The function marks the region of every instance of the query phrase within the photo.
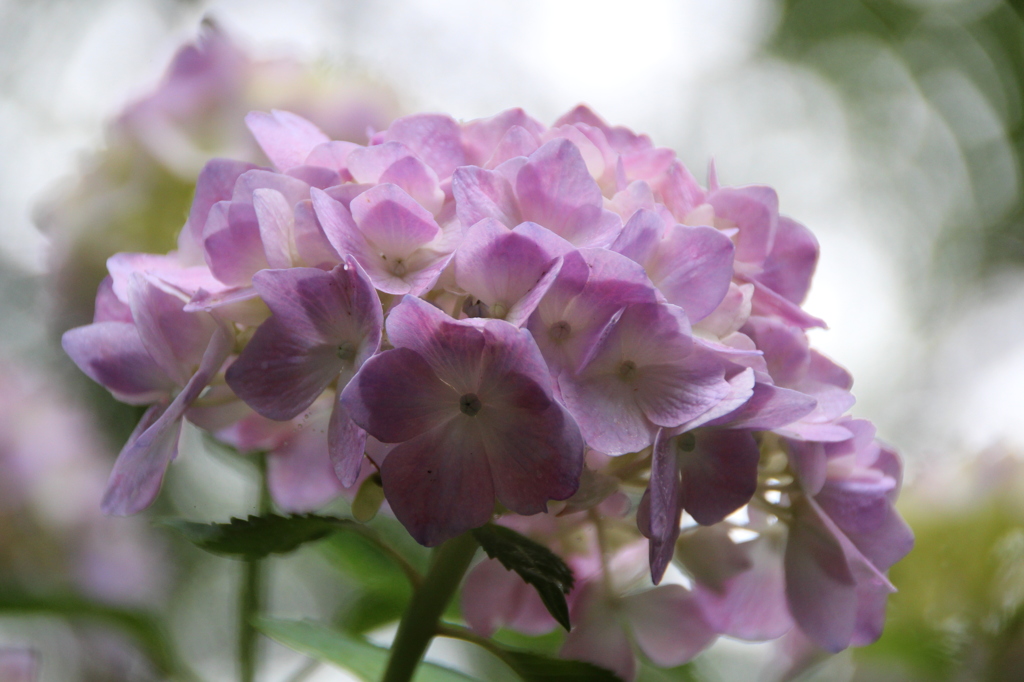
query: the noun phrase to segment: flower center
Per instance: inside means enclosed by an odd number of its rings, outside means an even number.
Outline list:
[[[343,341],[337,348],[337,354],[338,358],[346,362],[351,362],[355,359],[356,351],[355,345],[349,341]]]
[[[467,393],[460,397],[460,410],[468,416],[472,417],[479,413],[482,408],[482,403],[475,393]]]
[[[567,321],[563,320],[556,323],[549,328],[549,336],[551,340],[558,342],[568,338],[572,330],[570,325]]]
[[[625,381],[630,381],[636,376],[637,370],[636,364],[630,360],[626,360],[619,365],[618,372],[619,378]]]
[[[407,268],[401,259],[397,259],[394,264],[392,268],[393,274],[399,277],[404,276],[407,272]]]
[[[508,307],[504,303],[500,302],[496,302],[490,311],[491,313],[491,317],[498,319],[504,319],[504,318],[508,312]]]

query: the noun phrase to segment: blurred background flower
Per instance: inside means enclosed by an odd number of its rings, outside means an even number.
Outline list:
[[[1021,566],[1024,562],[1019,417],[1024,401],[1024,200],[1021,189],[1024,101],[1024,4],[1010,0],[739,0],[727,3],[664,0],[531,2],[258,0],[8,0],[0,3],[0,190],[0,342],[8,391],[0,421],[29,463],[0,463],[0,576],[38,590],[70,589],[106,603],[121,602],[79,578],[88,537],[105,537],[128,556],[175,556],[173,563],[150,576],[172,593],[171,639],[208,671],[219,672],[216,622],[197,629],[196,603],[229,604],[223,593],[235,574],[177,545],[165,551],[144,530],[112,531],[90,526],[87,494],[138,416],[80,380],[51,344],[66,328],[90,321],[93,295],[108,255],[121,250],[165,251],[185,219],[195,176],[206,158],[218,155],[262,161],[240,119],[248,109],[285,108],[308,117],[332,136],[357,140],[402,112],[439,109],[466,120],[520,105],[546,123],[583,100],[610,121],[647,132],[698,172],[713,157],[724,184],[764,183],[778,188],[782,211],[810,226],[822,243],[822,258],[806,309],[830,323],[811,340],[857,376],[855,415],[873,420],[907,460],[908,479],[900,509],[918,534],[918,547],[891,575],[901,592],[891,598],[889,627],[879,644],[824,661],[795,642],[784,651],[723,642],[699,659],[695,670],[705,680],[748,679],[753,664],[769,679],[1006,680],[1022,674]],[[174,468],[166,504],[197,518],[244,513],[253,506],[245,462],[211,452]],[[304,614],[326,613],[349,597],[278,579],[274,599],[282,609]],[[24,645],[24,620],[0,617],[0,647]],[[41,679],[75,679],[70,667],[47,670],[45,647]],[[51,641],[76,641],[77,634],[47,620]],[[71,438],[69,429],[91,429],[89,414],[99,415],[100,434]],[[311,558],[284,570],[313,575],[323,566]],[[147,606],[161,606],[159,589],[141,589]],[[25,362],[46,372],[34,379]],[[49,482],[48,467],[66,472]],[[37,486],[77,491],[40,493]]]

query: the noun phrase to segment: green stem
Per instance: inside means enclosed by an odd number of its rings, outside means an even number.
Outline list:
[[[240,682],[254,682],[258,660],[258,632],[252,624],[262,609],[264,586],[262,564],[260,560],[253,559],[244,561],[239,600],[238,650]],[[272,505],[266,481],[266,454],[260,453],[256,457],[259,480],[259,513],[264,516],[271,511]]]
[[[391,651],[391,656],[382,682],[406,682],[410,681],[432,638],[437,634],[440,618],[459,585],[479,545],[469,532],[443,543],[434,551],[428,572],[419,588],[414,593],[411,601],[401,620]]]

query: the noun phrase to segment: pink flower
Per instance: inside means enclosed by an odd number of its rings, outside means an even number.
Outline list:
[[[254,278],[254,285],[273,313],[255,332],[245,349],[226,372],[226,380],[235,393],[260,414],[273,420],[288,421],[305,410],[334,382],[341,389],[380,346],[383,318],[380,302],[366,275],[350,256],[345,262],[328,272],[313,268],[297,268],[260,271]],[[328,435],[329,451],[342,485],[351,486],[359,474],[366,434],[351,422],[344,407],[338,401],[333,408]]]
[[[453,320],[422,300],[408,296],[389,314],[386,326],[389,340],[396,347],[367,361],[342,393],[341,401],[358,425],[382,442],[399,444],[389,452],[380,469],[385,492],[397,517],[422,544],[435,545],[466,530],[485,524],[491,517],[496,499],[515,513],[530,515],[545,511],[548,500],[564,500],[576,492],[583,461],[583,443],[574,419],[553,399],[548,371],[530,334],[501,320]]]
[[[64,350],[88,376],[106,387],[119,399],[135,404],[152,404],[123,448],[114,467],[103,502],[105,513],[125,515],[135,513],[151,504],[159,491],[166,468],[177,453],[182,417],[220,370],[231,349],[234,333],[207,313],[186,313],[183,299],[162,289],[142,275],[136,274],[130,278],[128,301],[132,322],[103,321],[70,330],[61,338]]]

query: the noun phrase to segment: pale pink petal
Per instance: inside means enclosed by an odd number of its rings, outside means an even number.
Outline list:
[[[778,197],[773,189],[763,186],[750,186],[738,188],[722,188],[708,196],[707,202],[714,207],[716,219],[722,219],[739,228],[739,232],[736,238],[736,259],[740,261],[761,264],[771,251],[774,242],[778,219]]]
[[[466,158],[461,139],[461,130],[457,122],[449,116],[440,114],[417,114],[396,119],[384,133],[386,139],[401,142],[413,150],[417,156],[435,171],[438,177],[443,179],[451,176],[456,167],[466,165]]]
[[[802,303],[808,292],[819,254],[819,245],[812,233],[804,226],[786,217],[779,217],[773,248],[765,261],[763,271],[758,275],[757,279],[784,298],[798,305]]]
[[[516,199],[509,181],[496,172],[470,166],[457,169],[452,177],[452,191],[455,199],[458,218],[464,226],[469,227],[486,218],[494,218],[510,229],[522,221]]]
[[[346,141],[329,141],[315,146],[303,162],[307,165],[316,166],[330,169],[342,175],[342,181],[352,180],[351,172],[345,177],[348,170],[347,160],[352,151],[363,148],[360,145]]]
[[[454,257],[455,279],[458,286],[488,306],[492,317],[505,318],[514,311],[516,316],[508,321],[514,324],[525,322],[556,277],[562,263],[559,259],[556,267],[543,247],[521,232],[511,231],[494,219],[485,219],[470,228]]]
[[[462,139],[466,155],[466,162],[475,166],[482,166],[495,153],[495,149],[513,128],[519,128],[535,137],[540,135],[544,130],[544,126],[529,116],[521,108],[513,108],[488,118],[473,120],[462,125]]]
[[[697,583],[694,588],[695,597],[709,623],[720,633],[748,641],[763,641],[779,638],[795,625],[787,607],[782,556],[783,549],[781,539],[776,532],[735,546],[746,555],[749,568],[728,579],[718,590]]]
[[[272,268],[288,268],[295,264],[294,223],[294,210],[281,193],[275,190],[260,188],[253,193],[253,205],[257,218],[261,239],[268,264]]]
[[[292,513],[307,513],[320,508],[334,499],[342,492],[343,486],[336,476],[332,460],[328,453],[327,416],[325,411],[321,410],[295,426],[284,442],[272,451],[267,462],[267,484],[274,501],[285,511]]]
[[[641,179],[653,179],[649,175],[638,172],[644,165],[657,167],[667,162],[669,164],[662,179],[655,188],[664,203],[670,210],[677,221],[681,223],[691,211],[705,201],[706,194],[689,171],[681,162],[673,160],[674,156],[659,150],[650,150],[639,156],[646,162],[642,164],[636,163],[634,168],[630,169],[631,164],[627,163],[627,172],[635,173]],[[649,167],[648,172],[654,169]]]
[[[613,671],[625,681],[630,682],[636,677],[636,661],[628,637],[617,615],[604,600],[596,588],[588,586],[590,594],[583,595],[575,601],[582,607],[574,608],[572,612],[574,626],[567,636],[559,654],[561,658],[586,661]]]
[[[697,322],[715,310],[728,291],[732,276],[733,244],[725,235],[711,227],[691,227],[676,225],[668,233],[651,260],[646,264],[649,275],[669,302],[680,306],[684,309],[691,322]]]
[[[687,662],[715,641],[717,634],[704,619],[699,605],[691,593],[679,585],[665,585],[623,598],[623,607],[637,644],[654,664],[661,667],[674,667]]]
[[[524,634],[535,636],[551,632],[558,624],[547,611],[535,589],[523,581],[518,574],[507,569],[497,559],[486,559],[475,566],[468,575],[462,588],[462,612],[467,624],[477,633],[489,637],[500,627],[508,627]]]
[[[245,120],[247,126],[267,156],[279,169],[283,170],[303,164],[306,158],[316,146],[330,141],[328,137],[312,123],[301,117],[286,111],[275,110],[270,113],[255,111],[246,115]]]

